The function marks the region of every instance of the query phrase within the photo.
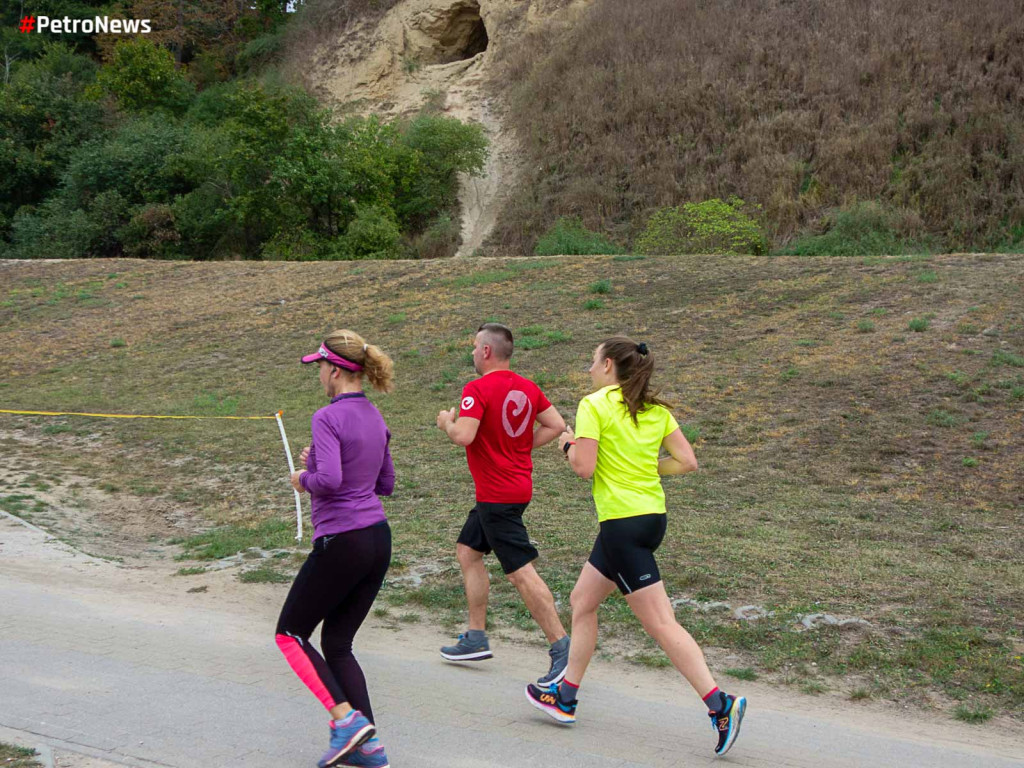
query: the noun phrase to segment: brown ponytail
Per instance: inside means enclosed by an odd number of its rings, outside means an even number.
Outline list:
[[[628,337],[619,336],[606,339],[600,346],[600,359],[612,359],[622,393],[624,404],[635,424],[639,423],[636,415],[646,411],[649,406],[658,405],[671,409],[674,405],[663,400],[650,388],[650,380],[654,370],[654,359],[646,344],[639,344]]]
[[[384,392],[390,392],[394,389],[393,374],[394,365],[392,359],[383,352],[378,346],[369,344],[358,334],[351,330],[343,329],[331,333],[324,340],[324,344],[334,353],[354,363],[363,366],[363,371],[352,375],[365,375],[374,389]]]

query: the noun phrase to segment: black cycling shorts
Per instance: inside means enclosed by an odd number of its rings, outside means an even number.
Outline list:
[[[659,582],[661,578],[654,554],[664,538],[667,522],[667,514],[648,514],[632,517],[607,520],[600,523],[600,531],[588,560],[604,577],[614,582],[623,594],[629,594],[639,589]]]
[[[540,554],[531,543],[522,518],[528,503],[510,504],[477,502],[476,506],[471,510],[456,541],[486,555],[493,551],[506,575],[514,572],[536,559]]]

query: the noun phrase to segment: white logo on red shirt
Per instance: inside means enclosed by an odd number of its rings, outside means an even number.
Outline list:
[[[511,390],[506,397],[502,407],[502,424],[507,434],[513,438],[519,437],[532,422],[532,404],[524,392],[517,390]],[[509,417],[509,408],[510,402],[514,406],[511,411],[511,417],[519,417],[525,410],[525,415],[518,427],[514,428]]]
[[[467,396],[462,399],[461,406],[463,410],[468,410],[472,408],[475,404],[475,400],[472,396]]]

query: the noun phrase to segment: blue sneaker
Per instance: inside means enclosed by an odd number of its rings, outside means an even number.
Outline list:
[[[375,735],[375,728],[359,710],[352,710],[344,719],[331,721],[330,747],[318,762],[319,768],[326,768],[333,765],[337,765],[342,758],[351,753],[361,744]]]
[[[383,746],[376,742],[372,744],[366,743],[344,757],[339,764],[345,766],[356,766],[360,768],[389,768],[389,762]]]
[[[722,756],[730,749],[738,736],[747,703],[745,697],[737,697],[726,695],[724,709],[719,712],[709,712],[712,726],[718,737],[718,744],[715,749],[716,755]]]
[[[544,688],[540,688],[533,684],[528,684],[525,690],[526,698],[533,706],[551,717],[561,724],[570,725],[576,723],[576,716],[577,700],[567,703],[563,702],[560,698],[557,684],[552,684]]]
[[[551,660],[549,671],[543,676],[536,681],[537,686],[542,689],[546,688],[552,684],[559,684],[563,679],[566,673],[570,647],[570,640],[567,635],[564,639],[557,642],[549,649],[549,655]]]
[[[489,647],[489,643],[485,634],[481,632],[471,640],[468,633],[459,635],[456,645],[441,647],[440,652],[443,658],[450,661],[475,661],[493,658]]]

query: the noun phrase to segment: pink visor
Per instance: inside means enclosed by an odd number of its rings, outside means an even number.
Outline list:
[[[301,358],[301,362],[305,364],[317,362],[323,359],[332,364],[354,372],[363,371],[363,366],[340,356],[328,349],[325,344],[321,344],[317,353],[308,355]]]

